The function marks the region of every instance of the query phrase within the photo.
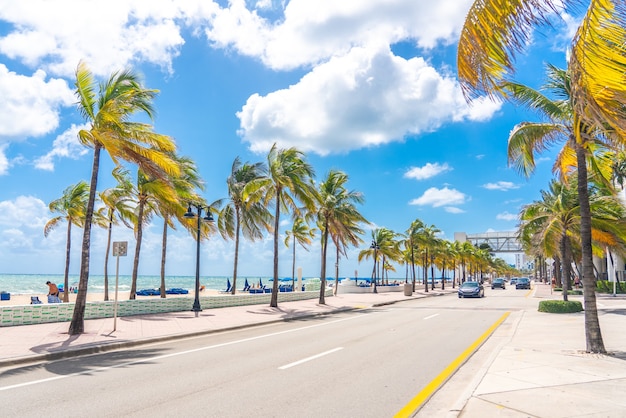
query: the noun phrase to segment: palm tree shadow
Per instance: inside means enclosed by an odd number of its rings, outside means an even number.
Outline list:
[[[50,361],[33,364],[8,370],[0,373],[0,380],[5,377],[17,376],[39,370],[45,370],[55,375],[64,376],[75,374],[94,375],[100,370],[113,367],[132,367],[138,364],[149,364],[153,363],[149,359],[162,354],[163,349],[149,348],[151,349],[113,351],[91,356],[78,356],[55,361]]]

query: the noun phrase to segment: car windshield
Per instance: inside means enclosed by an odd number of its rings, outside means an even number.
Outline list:
[[[526,282],[529,280],[526,278],[521,278],[517,280],[519,281],[517,282]]]
[[[461,286],[464,287],[478,287],[478,282],[466,282]]]

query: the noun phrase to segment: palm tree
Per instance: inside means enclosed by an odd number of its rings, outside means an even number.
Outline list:
[[[374,264],[372,274],[372,278],[374,286],[374,293],[376,293],[376,289],[378,282],[378,277],[383,277],[378,270],[379,266],[382,265],[384,270],[387,260],[396,261],[401,261],[402,257],[402,253],[399,242],[396,238],[400,236],[388,228],[376,228],[371,232],[372,241],[372,245],[367,249],[360,251],[358,257],[359,262],[370,257],[374,260]],[[380,257],[381,263],[377,262]]]
[[[611,0],[592,0],[572,42],[569,66],[571,84],[568,84],[568,97],[573,113],[571,120],[570,149],[575,151],[578,174],[578,190],[581,212],[582,272],[585,307],[585,327],[587,352],[606,353],[597,317],[591,238],[591,222],[588,198],[586,158],[589,152],[590,138],[597,139],[597,135],[590,134],[598,129],[604,130],[607,123],[617,134],[603,138],[608,144],[624,146],[625,111],[622,98],[626,96],[626,85],[623,81],[623,69],[626,65],[626,54],[614,45],[623,45],[626,40],[626,2]],[[501,87],[510,80],[515,70],[513,64],[515,55],[526,48],[534,27],[548,23],[556,8],[578,5],[577,0],[532,0],[512,2],[503,2],[499,0],[475,0],[466,18],[459,42],[457,63],[460,82],[467,98],[476,97],[483,92],[508,98],[509,92]]]
[[[297,202],[302,203],[309,210],[313,209],[315,198],[315,189],[311,182],[314,175],[314,169],[306,160],[304,154],[295,148],[280,149],[274,143],[267,156],[268,175],[252,181],[244,189],[244,199],[251,199],[251,201],[262,201],[267,205],[274,204],[275,211],[273,232],[274,236],[273,253],[273,286],[270,307],[278,307],[278,249],[280,218],[281,210],[292,211],[297,217],[302,211]]]
[[[411,267],[412,275],[412,279],[413,293],[416,289],[415,254],[417,247],[420,242],[420,234],[423,229],[425,225],[421,220],[415,219],[411,224],[409,228],[405,234],[406,238],[405,245],[409,252],[409,260]]]
[[[135,226],[135,234],[136,242],[129,299],[136,299],[136,290],[140,253],[142,242],[144,224],[149,223],[153,215],[159,213],[159,207],[164,212],[175,213],[175,209],[171,208],[182,207],[178,196],[171,182],[169,182],[161,178],[154,178],[139,170],[137,176],[137,182],[136,187],[133,192],[137,201]],[[165,209],[168,206],[169,210]],[[167,219],[165,223],[167,226]]]
[[[90,192],[86,211],[82,245],[79,287],[75,307],[69,329],[69,335],[75,335],[84,332],[84,315],[89,274],[91,227],[94,210],[101,151],[105,149],[116,164],[120,160],[134,162],[146,173],[156,177],[178,174],[178,168],[164,152],[175,152],[175,142],[169,137],[155,133],[150,125],[128,121],[134,113],[142,112],[151,118],[153,114],[152,102],[158,91],[143,88],[134,73],[129,70],[114,73],[107,81],[99,86],[99,94],[95,92],[96,84],[92,74],[84,62],[80,62],[76,72],[76,94],[79,100],[78,109],[90,126],[80,131],[78,136],[81,143],[94,149],[93,161],[89,186]]]
[[[304,249],[308,251],[307,246],[311,244],[316,232],[316,228],[310,228],[306,222],[302,217],[296,217],[293,221],[291,229],[285,231],[285,237],[284,244],[288,247],[290,246],[290,242],[293,241],[292,253],[292,289],[295,289],[295,276],[296,254],[296,243],[300,244]]]
[[[69,302],[69,285],[68,280],[70,260],[71,238],[71,226],[75,225],[79,227],[83,226],[85,218],[85,214],[89,192],[89,186],[84,180],[65,189],[61,198],[53,200],[49,205],[49,210],[53,213],[59,213],[60,215],[52,218],[44,225],[44,236],[47,237],[50,232],[63,221],[67,221],[66,246],[66,254],[64,278],[64,283],[63,302]]]
[[[317,195],[317,219],[321,234],[321,285],[319,303],[325,305],[326,269],[327,251],[330,235],[335,243],[338,253],[341,253],[347,242],[357,243],[361,240],[358,236],[361,231],[358,225],[367,222],[354,205],[364,202],[364,198],[360,192],[346,190],[348,175],[340,171],[331,170],[324,181],[320,183]],[[338,284],[338,277],[336,277],[335,290]]]
[[[104,206],[98,209],[99,215],[105,219],[105,226],[107,229],[107,243],[104,264],[104,300],[108,302],[109,298],[108,287],[108,261],[110,253],[112,233],[112,226],[120,220],[131,229],[134,216],[134,209],[131,205],[132,200],[131,196],[132,184],[129,178],[128,171],[119,166],[113,170],[113,177],[117,179],[118,184],[99,193],[99,197]]]
[[[563,141],[563,146],[557,158],[555,169],[566,182],[572,166],[577,168],[577,191],[580,204],[581,241],[587,346],[587,351],[604,353],[605,349],[598,320],[595,293],[595,279],[593,269],[591,232],[591,214],[589,204],[587,161],[593,169],[593,178],[609,188],[610,182],[609,163],[604,156],[608,136],[583,123],[574,110],[572,99],[570,73],[552,66],[548,66],[548,81],[543,88],[558,99],[551,99],[540,92],[529,87],[515,83],[505,83],[504,87],[510,94],[511,99],[531,108],[543,116],[548,118],[548,122],[525,122],[516,126],[510,134],[508,150],[509,162],[528,178],[535,169],[534,154],[547,148],[559,140]]]
[[[196,222],[184,216],[187,210],[187,203],[191,201],[198,201],[199,197],[197,192],[204,189],[204,184],[198,173],[195,163],[190,157],[173,155],[171,156],[179,165],[181,170],[180,175],[171,177],[171,181],[173,196],[169,193],[159,193],[155,195],[156,201],[155,209],[163,219],[161,259],[160,278],[160,297],[165,299],[166,295],[165,268],[167,255],[167,244],[168,228],[176,229],[176,225],[172,220],[176,220],[184,226],[191,232],[197,232],[197,227]]]
[[[244,194],[244,190],[247,184],[255,180],[260,180],[268,171],[263,163],[241,163],[238,156],[232,164],[231,173],[227,179],[228,193],[228,203],[220,210],[218,220],[218,228],[223,239],[235,239],[235,252],[233,272],[232,294],[235,294],[238,270],[238,261],[240,241],[241,232],[245,238],[252,241],[263,238],[263,230],[271,230],[272,215],[264,204],[258,200],[249,199]],[[215,203],[220,207],[226,199],[222,199]]]

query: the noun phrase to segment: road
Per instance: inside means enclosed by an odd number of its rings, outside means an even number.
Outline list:
[[[459,299],[454,295],[417,299],[383,307],[237,330],[106,353],[26,366],[0,369],[0,406],[3,417],[64,416],[124,416],[133,417],[190,415],[209,417],[277,416],[318,417],[390,417],[397,413],[500,318],[505,312],[523,307],[526,291],[506,287],[506,290],[485,288],[487,297],[480,299]]]

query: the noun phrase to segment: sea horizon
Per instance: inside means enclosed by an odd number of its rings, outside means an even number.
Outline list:
[[[60,286],[64,284],[64,274],[35,274],[0,274],[0,291],[15,294],[40,294],[48,292],[47,280]],[[191,290],[195,287],[195,276],[189,276],[167,275],[165,279],[166,288],[181,288]],[[232,282],[232,276],[200,276],[200,285],[212,290],[226,290],[228,280]],[[155,289],[160,287],[161,279],[160,275],[138,275],[137,280],[137,290],[146,289]],[[236,289],[242,289],[247,279],[249,285],[261,283],[266,285],[274,280],[270,277],[262,276],[237,276]],[[104,293],[104,275],[90,275],[87,292],[92,293]],[[130,291],[132,275],[118,275],[118,292]],[[70,274],[68,278],[68,286],[72,288],[78,286],[79,274]],[[108,292],[115,292],[116,275],[108,275]],[[282,277],[278,281],[288,281],[292,278]],[[314,278],[302,278],[303,283]]]

